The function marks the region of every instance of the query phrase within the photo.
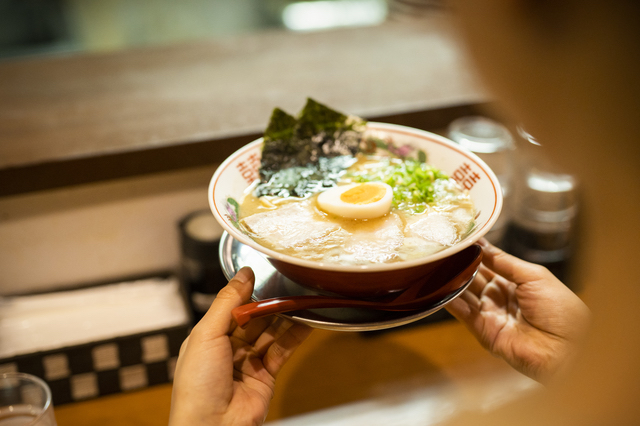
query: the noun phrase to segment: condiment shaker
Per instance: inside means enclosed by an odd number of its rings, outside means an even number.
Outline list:
[[[576,219],[578,211],[578,184],[575,178],[571,175],[553,172],[532,168],[526,174],[518,190],[514,211],[513,220],[509,228],[506,249],[512,254],[525,260],[545,266],[561,280],[566,283],[568,276],[569,263],[572,256],[576,234]]]

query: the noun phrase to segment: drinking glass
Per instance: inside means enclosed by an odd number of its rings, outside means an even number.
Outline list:
[[[494,172],[500,183],[503,194],[503,206],[501,214],[492,228],[484,237],[494,245],[501,246],[511,217],[512,184],[514,179],[514,171],[513,166],[515,145],[511,133],[505,126],[490,118],[481,116],[468,116],[459,118],[450,123],[448,131],[449,138],[460,145],[468,149],[480,157]]]
[[[46,383],[38,377],[22,373],[5,373],[0,375],[0,426],[23,426],[27,425],[38,426],[56,426],[53,410],[51,391]]]

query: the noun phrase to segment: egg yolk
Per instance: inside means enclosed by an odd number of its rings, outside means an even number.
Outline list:
[[[346,203],[358,205],[369,204],[381,200],[385,194],[385,188],[375,185],[371,185],[361,184],[350,189],[341,194],[340,197],[341,201]]]

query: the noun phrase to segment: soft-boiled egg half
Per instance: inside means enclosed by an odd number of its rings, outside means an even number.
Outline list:
[[[366,182],[337,186],[321,193],[317,198],[318,207],[325,212],[347,218],[356,219],[370,219],[379,217],[388,213],[391,207],[393,192],[392,188],[387,184],[379,182]]]

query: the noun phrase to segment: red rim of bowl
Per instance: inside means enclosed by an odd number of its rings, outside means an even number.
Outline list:
[[[425,131],[404,126],[384,123],[368,122],[367,127],[371,130],[384,131],[421,138],[447,147],[466,157],[485,173],[490,179],[492,185],[494,200],[493,209],[488,220],[464,239],[452,246],[433,254],[417,259],[387,263],[359,265],[342,265],[334,263],[305,260],[264,247],[236,228],[225,219],[224,208],[216,204],[214,196],[217,183],[224,172],[238,156],[262,143],[262,137],[241,148],[227,158],[217,169],[210,182],[208,190],[208,199],[211,210],[215,218],[232,237],[244,244],[249,246],[270,257],[289,263],[314,269],[329,270],[347,272],[375,272],[409,268],[439,260],[445,258],[466,248],[475,243],[487,233],[498,219],[503,204],[502,193],[497,177],[484,161],[468,150],[441,136]]]

